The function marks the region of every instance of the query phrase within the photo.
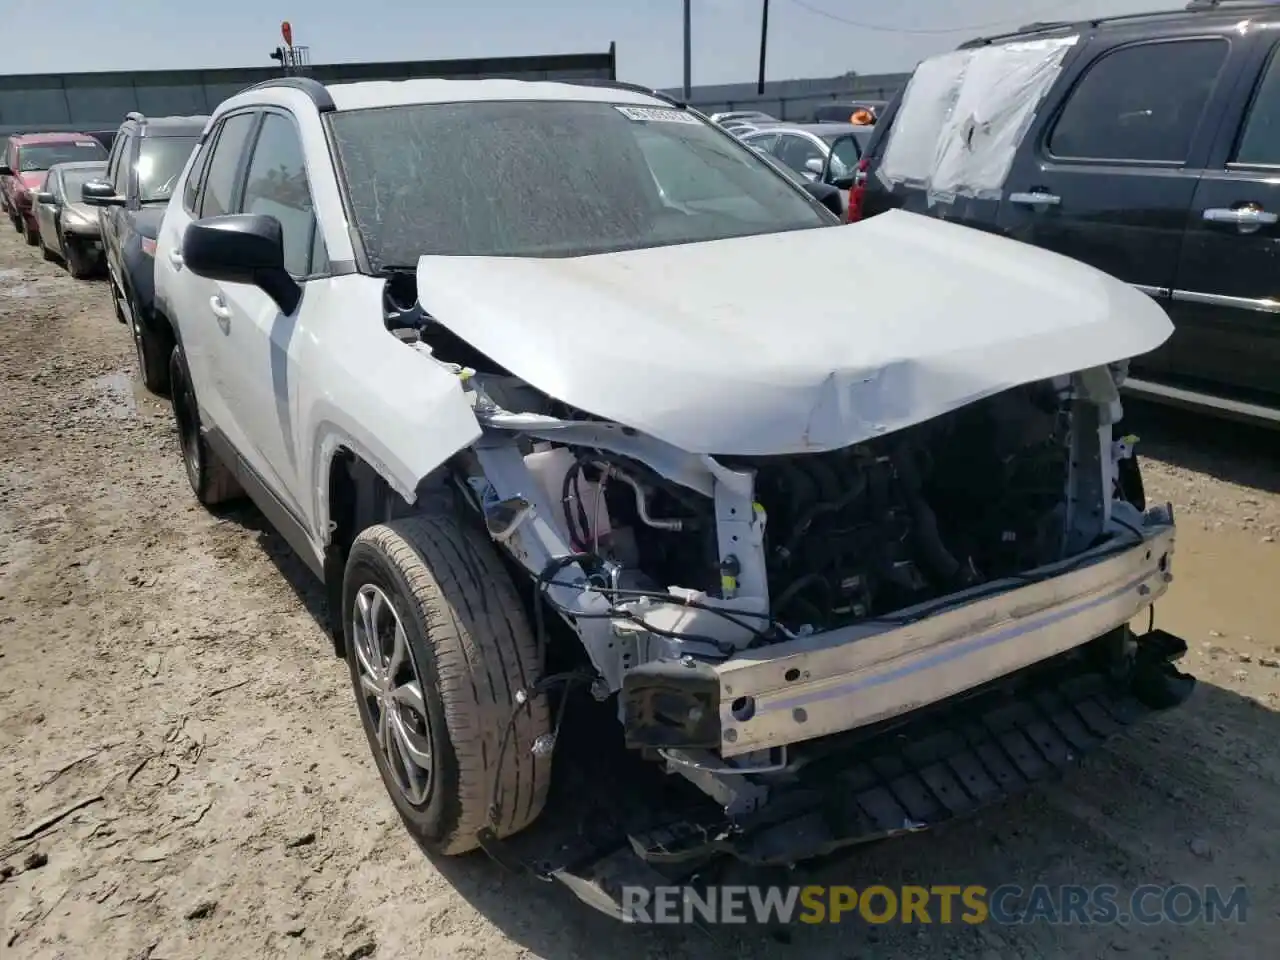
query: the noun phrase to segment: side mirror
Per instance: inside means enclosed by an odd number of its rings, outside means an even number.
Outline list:
[[[0,163],[0,176],[13,176],[14,174],[12,168],[7,164]]]
[[[82,184],[81,193],[83,202],[87,205],[97,207],[120,206],[125,205],[125,198],[116,194],[114,187],[110,182],[102,179],[95,179]]]
[[[301,298],[301,288],[284,267],[283,230],[278,218],[261,214],[233,214],[202,219],[189,224],[182,239],[183,266],[198,276],[222,282],[255,285],[269,295],[286,315],[294,313]]]
[[[47,191],[40,191],[35,196],[35,201],[40,204],[50,205],[56,203],[56,199],[54,195]]]
[[[825,164],[823,160],[816,157],[807,159],[804,165],[806,171],[820,177],[823,173],[825,168]]]

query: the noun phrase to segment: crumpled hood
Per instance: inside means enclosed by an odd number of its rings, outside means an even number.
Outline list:
[[[525,381],[553,397],[696,453],[739,455],[787,454],[839,448],[919,423],[1013,386],[1093,367],[1149,352],[1167,339],[1173,327],[1162,309],[1145,294],[1086,265],[1019,242],[914,214],[890,212],[853,225],[574,258],[422,257],[416,270],[420,302],[437,321]]]

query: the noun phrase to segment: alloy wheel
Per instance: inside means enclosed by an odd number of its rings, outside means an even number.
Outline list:
[[[366,584],[358,590],[352,614],[352,636],[359,681],[359,696],[368,715],[387,770],[406,800],[415,806],[422,806],[430,796],[433,772],[433,756],[430,721],[423,695],[423,683],[399,615],[382,589],[372,584]]]

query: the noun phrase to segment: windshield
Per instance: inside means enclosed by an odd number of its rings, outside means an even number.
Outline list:
[[[19,172],[29,172],[46,171],[56,163],[73,162],[107,158],[107,151],[97,140],[90,138],[86,139],[59,143],[42,143],[21,145],[18,149]]]
[[[188,158],[197,143],[198,136],[183,137],[147,137],[142,140],[136,168],[140,203],[167,202]]]
[[[62,174],[62,178],[66,202],[75,203],[82,203],[82,196],[81,189],[85,183],[91,180],[102,178],[105,174],[105,166],[100,167],[64,170]]]
[[[825,226],[830,222],[820,210],[748,148],[690,114],[674,108],[622,106],[598,102],[506,101],[411,105],[341,112],[331,116],[333,138],[357,225],[374,269],[414,266],[421,255],[514,256],[572,256]]]

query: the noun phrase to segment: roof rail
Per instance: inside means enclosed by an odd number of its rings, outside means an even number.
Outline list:
[[[599,87],[621,90],[650,96],[682,109],[688,107],[686,103],[660,91],[636,83],[600,78],[584,78],[566,81],[558,81],[576,85]]]
[[[246,91],[275,87],[280,87],[298,90],[308,95],[320,113],[336,111],[336,105],[327,89],[323,84],[311,77],[293,76],[271,78],[254,84],[246,88]]]
[[[1256,8],[1270,8],[1280,6],[1280,0],[1189,0],[1182,9],[1174,9],[1125,14],[1075,21],[1036,22],[1007,33],[976,38],[960,45],[959,50],[988,45],[997,41],[1074,27],[1097,27],[1102,25],[1165,17],[1183,12],[1201,12]]]
[[[1189,0],[1184,9],[1191,12],[1200,11],[1205,11],[1221,9],[1231,9],[1243,7],[1268,7],[1277,5],[1277,0]]]

